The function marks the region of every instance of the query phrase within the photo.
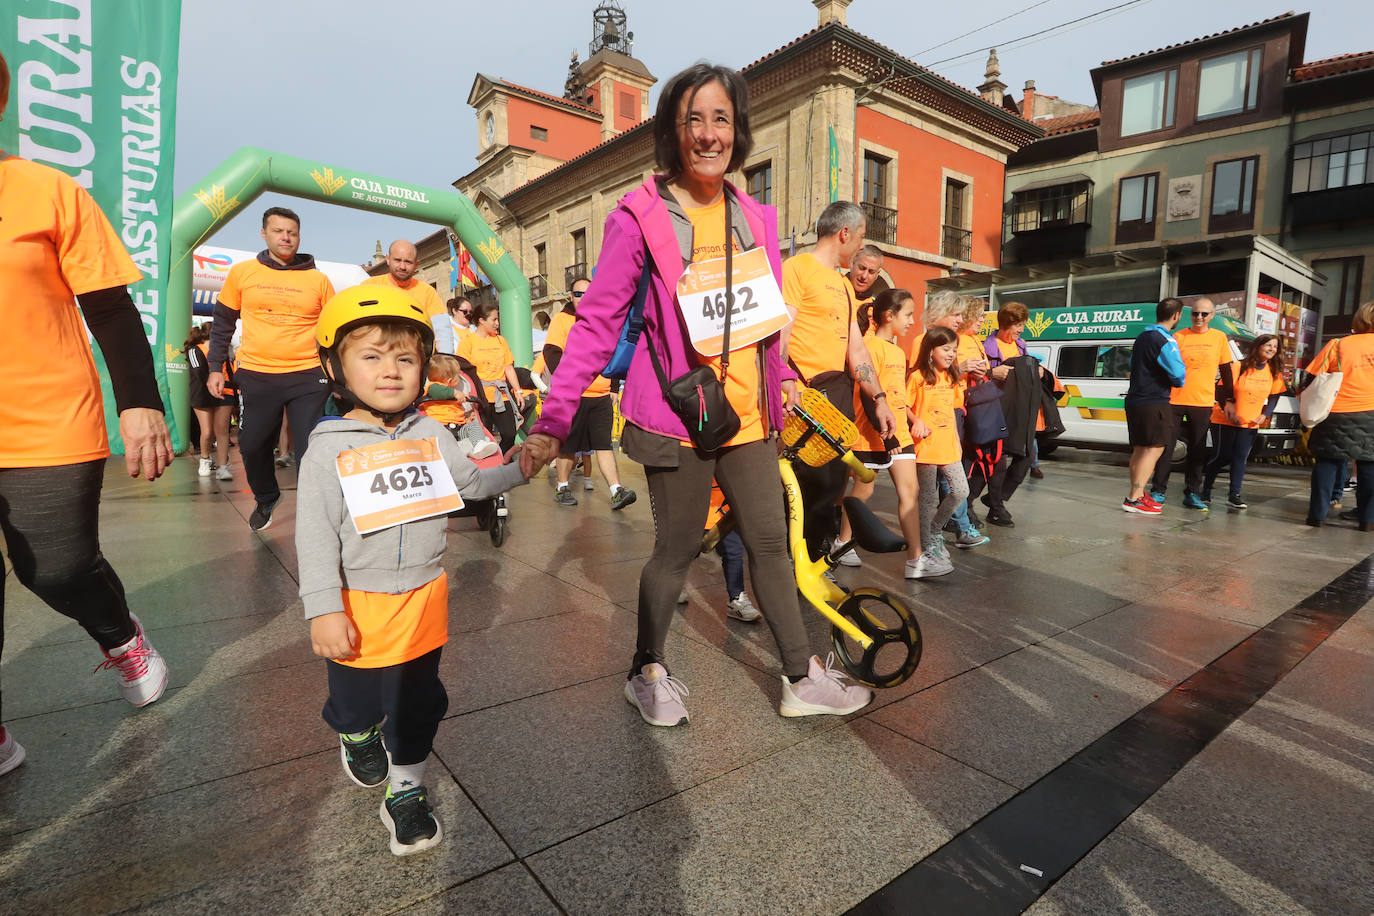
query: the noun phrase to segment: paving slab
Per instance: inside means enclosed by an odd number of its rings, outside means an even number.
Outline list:
[[[779,751],[530,857],[530,866],[568,911],[583,914],[676,914],[839,913],[957,832],[1010,793],[1011,788],[862,719]]]

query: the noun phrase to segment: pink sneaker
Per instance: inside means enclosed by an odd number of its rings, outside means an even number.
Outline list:
[[[0,726],[0,767],[0,775],[4,775],[18,767],[25,759],[25,750],[13,737],[6,727]]]
[[[691,693],[682,682],[670,676],[661,664],[652,663],[642,667],[641,672],[626,682],[624,694],[628,702],[637,708],[646,723],[656,726],[669,727],[688,723],[688,712],[680,699]]]
[[[107,658],[94,670],[111,669],[118,671],[120,689],[126,701],[137,707],[145,706],[160,698],[165,688],[168,675],[166,664],[160,655],[147,639],[137,616],[132,616],[137,630],[135,637],[124,645],[108,651],[102,650]]]
[[[869,688],[858,685],[844,685],[849,676],[834,667],[834,652],[828,655],[824,668],[816,655],[810,657],[808,676],[794,685],[784,675],[779,714],[785,717],[797,717],[822,714],[843,715],[857,711],[870,703],[874,695]]]

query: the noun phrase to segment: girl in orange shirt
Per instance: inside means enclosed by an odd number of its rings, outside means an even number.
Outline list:
[[[859,438],[855,445],[855,454],[868,468],[889,470],[897,493],[899,522],[909,546],[909,560],[914,562],[920,553],[920,515],[917,499],[918,486],[914,441],[907,423],[899,423],[895,436],[884,441],[869,414],[873,402],[856,389],[855,412]],[[896,339],[907,333],[914,323],[914,298],[905,289],[888,289],[859,309],[858,323],[882,389],[895,416],[901,416],[906,408],[905,355]],[[851,495],[866,502],[874,492],[875,482],[864,483],[855,478]],[[841,565],[858,566],[862,563],[853,549],[840,556]],[[843,516],[839,538],[843,543],[852,537],[848,516]]]
[[[924,336],[908,382],[908,414],[914,432],[920,439],[916,452],[919,491],[920,539],[922,552],[918,558],[908,560],[905,566],[905,578],[916,579],[946,575],[954,570],[943,540],[942,529],[960,503],[968,498],[968,483],[962,464],[962,451],[954,412],[963,406],[963,384],[956,367],[958,335],[946,327],[931,327]],[[941,499],[938,494],[937,477],[943,477],[950,491]]]
[[[1254,340],[1245,360],[1224,365],[1211,420],[1214,448],[1212,456],[1205,468],[1203,499],[1208,502],[1215,481],[1221,470],[1229,464],[1229,484],[1228,507],[1239,510],[1247,508],[1240,494],[1247,461],[1259,429],[1271,416],[1280,395],[1287,390],[1278,338],[1271,334],[1264,334]]]
[[[477,310],[478,318],[471,334],[464,337],[457,347],[457,355],[473,364],[495,410],[495,422],[502,452],[506,454],[513,446],[521,420],[516,416],[524,411],[524,397],[519,394],[521,387],[515,371],[513,356],[508,344],[499,333],[500,321],[498,304],[488,302]]]

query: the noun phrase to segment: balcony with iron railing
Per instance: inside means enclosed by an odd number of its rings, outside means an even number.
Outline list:
[[[531,301],[542,300],[548,296],[548,286],[547,279],[543,276],[538,274],[528,277]]]
[[[959,261],[971,261],[971,244],[972,234],[971,230],[945,225],[942,234],[941,252],[942,256]]]
[[[584,262],[580,262],[569,266],[565,268],[565,288],[570,290],[572,285],[576,280],[588,278],[588,265]]]
[[[859,205],[865,214],[867,225],[865,235],[868,240],[890,244],[896,244],[897,216],[897,210],[881,206],[871,202],[863,202]]]

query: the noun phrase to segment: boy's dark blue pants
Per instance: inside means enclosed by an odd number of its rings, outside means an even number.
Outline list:
[[[438,675],[441,647],[417,658],[397,665],[375,668],[358,668],[327,661],[329,695],[321,716],[338,733],[357,734],[380,724],[385,744],[393,763],[404,766],[422,763],[430,753],[438,725],[448,709],[448,697]]]

